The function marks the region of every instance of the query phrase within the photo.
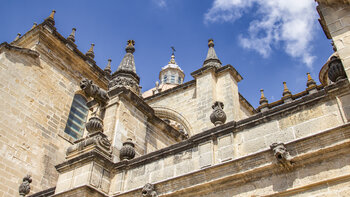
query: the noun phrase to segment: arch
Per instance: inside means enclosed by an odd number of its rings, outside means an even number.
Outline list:
[[[168,107],[160,106],[155,106],[151,108],[153,108],[155,112],[156,113],[154,114],[160,118],[169,119],[175,121],[181,125],[186,131],[189,136],[191,136],[193,132],[192,133],[192,128],[190,124],[185,117],[175,110]]]

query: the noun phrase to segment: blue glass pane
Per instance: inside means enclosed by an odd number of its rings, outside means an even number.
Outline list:
[[[65,132],[74,138],[77,138],[83,135],[82,134],[88,112],[88,109],[86,105],[86,99],[82,96],[78,94],[74,96],[74,97],[66,125]]]

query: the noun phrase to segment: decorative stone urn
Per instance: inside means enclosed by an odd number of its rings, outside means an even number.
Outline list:
[[[98,131],[103,132],[103,123],[102,119],[98,118],[100,117],[94,116],[89,119],[89,120],[86,124],[86,128],[89,133],[93,133],[98,132]]]
[[[328,75],[329,79],[333,82],[335,82],[341,79],[346,78],[346,76],[341,60],[336,56],[332,56],[328,65],[329,67],[328,71]]]
[[[31,175],[28,175],[24,177],[23,180],[23,181],[19,187],[19,193],[21,197],[25,197],[30,191],[31,187],[30,188],[30,184],[32,181]]]
[[[213,110],[214,110],[210,116],[210,119],[211,121],[215,126],[224,124],[227,118],[225,112],[223,111],[224,105],[222,102],[218,101],[216,101],[212,106]]]
[[[134,143],[133,143],[131,138],[128,138],[126,142],[123,143],[123,146],[120,151],[120,155],[119,156],[121,160],[129,160],[134,158],[136,153],[134,147],[135,147]]]

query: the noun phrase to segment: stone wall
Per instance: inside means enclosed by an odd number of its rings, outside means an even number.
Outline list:
[[[321,25],[323,22],[323,28],[328,38],[333,40],[335,47],[336,48],[340,58],[342,61],[349,80],[350,72],[350,14],[350,5],[343,2],[345,1],[335,0],[330,2],[322,0],[317,0],[319,3],[318,10],[321,17]]]
[[[2,180],[0,184],[0,196],[18,196],[18,188],[25,174],[32,174],[31,193],[41,191],[55,186],[58,174],[54,166],[64,161],[66,148],[75,140],[64,132],[74,94],[79,90],[79,83],[82,77],[96,78],[96,74],[87,69],[82,72],[81,67],[91,67],[78,57],[67,58],[73,55],[73,52],[46,30],[40,26],[24,35],[21,39],[11,45],[3,43],[0,48],[0,119],[0,153],[1,157],[0,164],[0,176]],[[106,86],[103,81],[97,81],[101,85]],[[23,48],[25,46],[33,50]]]
[[[176,141],[173,137],[169,136],[164,132],[164,128],[157,127],[157,124],[152,123],[149,117],[138,109],[126,99],[122,97],[114,97],[110,102],[110,106],[107,106],[106,115],[104,120],[105,124],[105,133],[113,142],[112,144],[115,150],[116,156],[114,161],[119,161],[117,154],[122,147],[122,143],[126,141],[128,137],[131,138],[135,145],[136,157],[161,149],[176,143]]]
[[[252,117],[239,121],[235,127],[233,123],[227,123],[222,131],[215,133],[220,127],[209,130],[197,135],[192,136],[187,143],[179,144],[173,150],[170,146],[165,152],[169,152],[169,154],[161,154],[141,165],[132,165],[126,170],[121,170],[112,178],[110,194],[126,193],[120,196],[126,196],[131,195],[146,183],[157,183],[159,189],[171,196],[186,196],[186,193],[174,193],[175,190],[169,189],[163,184],[177,188],[183,188],[183,190],[192,190],[186,187],[192,187],[197,182],[202,184],[216,180],[215,177],[211,177],[206,173],[212,168],[218,168],[218,172],[223,173],[219,169],[228,162],[237,167],[238,169],[237,173],[245,167],[233,164],[244,158],[255,155],[250,165],[264,165],[264,156],[259,156],[260,153],[270,150],[270,145],[274,143],[280,143],[291,144],[296,143],[306,139],[311,139],[315,136],[339,127],[343,125],[348,125],[348,119],[344,118],[350,113],[343,110],[349,107],[348,102],[341,102],[346,100],[350,97],[350,93],[335,93],[340,95],[329,94],[323,90],[300,99],[281,106],[277,109],[271,109],[264,114],[260,113]],[[250,184],[242,185],[243,190],[253,195],[256,191]],[[271,187],[271,181],[288,175],[282,174],[274,178],[267,175],[262,175]],[[238,194],[244,194],[244,191],[236,190],[227,192],[227,195]],[[319,150],[319,145],[311,144],[306,144],[313,150]],[[201,185],[194,193],[198,195],[200,189],[206,190],[207,186]],[[304,183],[301,183],[296,187],[308,185],[311,181],[306,180]],[[215,191],[219,195],[223,195],[222,188]],[[339,176],[341,171],[337,166],[332,167],[339,171],[336,176]],[[348,85],[346,81],[346,84],[342,91],[348,90]],[[347,140],[341,133],[340,136],[342,140]],[[305,173],[309,168],[301,169]],[[189,179],[181,180],[185,176]],[[214,194],[209,192],[208,197]],[[316,138],[312,143],[317,143]],[[250,179],[253,175],[246,176]],[[321,168],[327,168],[327,164]],[[331,158],[328,162],[333,162]],[[315,166],[310,166],[311,170]],[[331,172],[321,172],[329,174]],[[300,172],[292,172],[297,174]]]
[[[254,114],[241,104],[240,98],[238,90],[237,79],[234,78],[230,70],[217,70],[213,68],[211,70],[207,70],[202,73],[195,76],[195,81],[190,81],[188,85],[184,84],[183,88],[176,87],[173,91],[169,89],[166,93],[162,93],[158,96],[156,95],[150,98],[146,98],[146,101],[151,107],[169,109],[181,115],[185,121],[189,123],[189,127],[193,129],[189,132],[189,136],[197,134],[203,131],[214,127],[213,123],[210,122],[210,116],[213,111],[212,106],[215,101],[220,101],[224,103],[224,110],[227,117],[227,121],[238,121]],[[226,66],[226,69],[231,67]]]

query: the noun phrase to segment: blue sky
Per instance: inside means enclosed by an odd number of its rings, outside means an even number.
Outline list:
[[[239,92],[255,107],[259,106],[260,88],[264,89],[270,103],[281,98],[283,89],[282,82],[286,81],[289,88],[293,94],[302,91],[306,88],[306,73],[310,72],[315,80],[319,83],[318,78],[319,71],[333,51],[329,40],[327,40],[317,20],[318,16],[316,10],[314,0],[174,0],[144,0],[112,1],[37,1],[26,1],[2,0],[0,9],[1,25],[0,42],[11,42],[18,32],[22,34],[29,30],[34,22],[41,23],[50,13],[52,9],[56,10],[55,20],[57,31],[67,38],[73,27],[77,28],[76,37],[77,48],[84,53],[89,49],[91,43],[95,43],[95,60],[100,67],[104,68],[107,63],[107,59],[112,58],[112,71],[116,70],[125,53],[124,48],[128,39],[135,39],[135,59],[137,73],[140,77],[143,92],[152,88],[157,80],[160,69],[168,63],[171,53],[170,46],[174,46],[176,50],[176,61],[185,73],[185,82],[193,79],[190,73],[200,68],[206,56],[207,50],[207,40],[213,37],[216,52],[223,65],[232,64],[244,78],[239,84]]]

